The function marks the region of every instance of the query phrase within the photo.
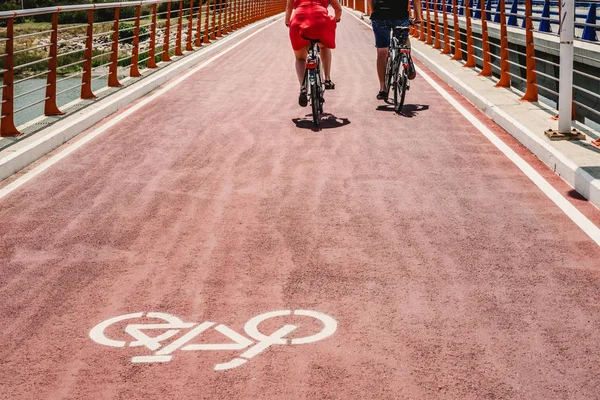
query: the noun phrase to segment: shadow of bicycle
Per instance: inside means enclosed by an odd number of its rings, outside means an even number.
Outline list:
[[[312,116],[312,114],[305,115],[305,118],[296,118],[292,119],[297,128],[304,129],[309,129],[315,132],[320,131],[324,129],[328,129],[339,128],[350,124],[349,119],[336,117],[335,115],[328,113],[322,113],[319,126],[314,126]]]
[[[398,114],[399,115],[404,117],[411,118],[418,115],[420,111],[425,111],[429,109],[429,105],[411,104],[405,104],[402,109]],[[376,108],[379,111],[389,111],[394,112],[394,105],[389,103],[385,105],[381,105]]]

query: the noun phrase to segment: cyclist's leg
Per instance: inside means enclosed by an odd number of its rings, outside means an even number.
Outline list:
[[[385,91],[385,77],[387,62],[388,50],[388,46],[383,48],[377,48],[377,68],[378,76],[380,84],[380,91]]]
[[[294,50],[295,58],[296,56],[295,66],[298,78],[300,84],[299,103],[300,106],[304,107],[308,104],[307,95],[307,91],[304,80],[306,68],[306,62],[308,51],[306,47],[299,50]]]
[[[296,71],[301,88],[304,84],[304,77],[306,66],[306,61],[308,53],[307,48],[303,48],[299,50],[294,50],[295,58],[296,58],[295,65]]]
[[[331,49],[328,48],[321,45],[319,45],[320,49],[320,53],[323,66],[323,71],[325,78],[325,80],[331,80],[331,74],[332,54]]]
[[[372,25],[375,38],[375,44],[377,52],[377,60],[376,65],[380,86],[378,95],[378,99],[383,99],[386,90],[385,85],[385,76],[387,63],[388,49],[390,42],[390,38],[391,20],[371,20]]]

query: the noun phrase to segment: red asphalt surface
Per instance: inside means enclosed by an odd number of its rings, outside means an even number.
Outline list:
[[[325,112],[333,114],[318,133],[312,130],[308,108],[299,108],[292,53],[283,20],[263,30],[0,201],[0,399],[600,399],[600,248],[540,190],[423,79],[413,80],[404,115],[378,109],[374,43],[370,29],[348,15],[338,27],[338,47],[333,55],[336,90],[326,92]],[[89,332],[97,323],[124,314],[155,311],[171,314],[187,322],[210,321],[223,324],[245,336],[244,324],[252,317],[272,310],[315,310],[333,317],[339,323],[334,335],[310,344],[273,345],[238,368],[215,372],[215,364],[227,362],[246,351],[174,351],[172,361],[161,363],[132,363],[131,357],[155,354],[146,347],[108,347],[90,340]],[[307,317],[277,317],[259,326],[268,335],[289,322],[300,327],[287,338],[309,337],[322,327]],[[468,105],[473,112],[543,173],[561,192],[569,193],[567,186],[492,123]],[[105,330],[108,337],[129,343],[134,339],[123,331],[128,323],[159,323],[155,318],[121,322]],[[225,342],[213,329],[188,343]],[[572,198],[594,222],[599,220],[598,209]],[[184,328],[162,346],[188,332]]]

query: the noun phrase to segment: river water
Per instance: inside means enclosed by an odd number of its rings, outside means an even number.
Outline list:
[[[15,86],[15,97],[27,92],[39,89],[31,93],[15,99],[15,111],[34,103],[43,100],[45,96],[45,91],[46,79],[30,79],[30,80],[19,82]],[[79,99],[80,93],[81,78],[69,78],[57,83],[57,93],[67,90],[66,92],[57,96],[57,103],[59,108],[64,105],[74,100]],[[44,105],[43,101],[40,103],[16,113],[15,116],[15,125],[19,126],[33,119],[43,115]],[[93,90],[97,90],[103,87],[107,86],[107,78],[103,77],[92,81],[92,86]],[[0,90],[0,101],[2,98],[2,90]],[[0,78],[0,87],[3,81]],[[23,78],[16,78],[17,81]],[[57,80],[62,80],[59,76]]]

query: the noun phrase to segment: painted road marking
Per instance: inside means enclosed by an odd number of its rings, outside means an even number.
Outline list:
[[[280,310],[264,313],[253,317],[245,324],[244,329],[250,339],[242,335],[225,325],[220,324],[215,327],[216,323],[208,321],[198,324],[194,322],[185,322],[179,318],[168,313],[151,312],[145,313],[145,318],[154,319],[161,319],[165,323],[132,323],[125,326],[122,330],[134,339],[129,343],[129,347],[138,347],[143,346],[150,350],[156,352],[152,355],[136,356],[130,360],[135,363],[169,362],[173,358],[172,354],[177,350],[188,351],[215,351],[248,349],[239,356],[228,362],[216,364],[213,370],[218,371],[236,368],[244,364],[273,345],[300,344],[307,344],[326,339],[337,331],[337,321],[330,316],[320,312],[308,310]],[[322,329],[316,334],[300,338],[286,339],[286,336],[299,327],[295,325],[287,324],[280,328],[270,335],[266,335],[260,331],[259,325],[266,320],[286,316],[308,317],[318,320],[322,325]],[[106,336],[106,330],[113,325],[129,320],[139,320],[144,318],[144,313],[139,312],[110,318],[101,322],[91,329],[89,335],[94,342],[106,346],[122,348],[127,347],[127,341],[112,339]],[[200,344],[196,343],[188,344],[192,340],[213,327],[218,332],[228,339],[229,343]],[[173,337],[185,329],[191,329],[182,336],[163,347],[162,343]],[[156,336],[148,336],[144,331],[160,330],[165,331]]]
[[[552,201],[581,229],[597,244],[600,245],[600,229],[593,223],[541,176],[538,172],[488,128],[481,121],[465,108],[451,95],[422,70],[415,66],[418,73],[478,130],[499,150],[510,160]],[[370,27],[370,25],[350,12],[350,14],[360,22]]]

